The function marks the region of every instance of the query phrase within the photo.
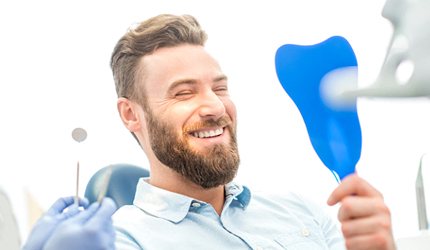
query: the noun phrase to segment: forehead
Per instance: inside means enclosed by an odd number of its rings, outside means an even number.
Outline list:
[[[142,58],[140,65],[144,78],[142,79],[144,83],[146,91],[150,92],[166,90],[172,83],[185,79],[193,80],[197,82],[211,81],[223,75],[220,67],[217,61],[205,50],[203,46],[193,45],[182,45],[174,47],[158,49],[153,53]]]

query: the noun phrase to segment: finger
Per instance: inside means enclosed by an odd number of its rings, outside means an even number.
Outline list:
[[[72,204],[64,210],[63,211],[61,214],[57,215],[57,218],[61,220],[67,219],[72,217],[79,213],[80,211],[79,207],[77,205],[73,204]]]
[[[346,237],[345,240],[345,244],[347,249],[350,250],[368,250],[391,249],[396,249],[395,246],[394,242],[392,238],[389,233],[385,232],[380,232],[373,234],[369,234],[352,237]]]
[[[72,196],[68,196],[70,197],[64,197],[60,198],[56,201],[53,204],[48,210],[46,213],[46,215],[52,215],[50,216],[56,215],[60,213],[67,207],[68,207],[74,203],[74,199]]]
[[[379,214],[384,214],[390,217],[390,212],[388,208],[382,199],[378,198],[370,197],[348,196],[342,200],[341,206],[339,207],[338,216],[339,221],[343,221],[351,219],[358,218],[366,217]]]
[[[86,209],[90,204],[89,200],[85,197],[83,198],[79,198],[79,206],[80,206]]]
[[[347,220],[356,218],[360,218],[378,215],[383,215],[387,217],[391,218],[391,214],[390,210],[383,200],[379,198],[375,197],[370,198],[364,197],[350,196],[342,199],[342,204],[339,208],[338,217],[340,222]]]
[[[333,205],[337,203],[347,196],[355,195],[357,196],[378,197],[382,197],[379,191],[378,191],[372,186],[367,182],[356,174],[352,174],[343,179],[343,180],[335,190],[331,194],[327,201],[327,205]]]
[[[74,199],[73,195],[68,197],[63,197],[58,199],[50,208],[46,213],[47,216],[54,216],[59,218],[60,219],[68,218],[72,216],[73,216],[79,212],[78,206],[74,203]],[[83,199],[79,199],[79,201],[78,205],[85,208],[88,207],[88,199],[84,198]]]
[[[381,215],[377,215],[379,216],[366,217],[358,219],[350,220],[342,222],[341,229],[343,234],[345,238],[350,237],[375,233],[379,231],[391,232],[391,221],[389,217]]]
[[[99,208],[95,214],[89,221],[88,223],[95,224],[101,224],[104,222],[102,221],[110,220],[112,215],[113,215],[117,208],[116,204],[115,203],[111,198],[105,197],[102,202]]]
[[[72,218],[70,220],[71,223],[85,224],[95,213],[99,207],[99,203],[95,202],[94,201],[89,207]]]

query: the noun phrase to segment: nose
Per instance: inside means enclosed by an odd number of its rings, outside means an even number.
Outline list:
[[[201,104],[199,108],[199,114],[202,118],[207,119],[212,119],[216,120],[221,117],[225,115],[226,111],[226,109],[224,103],[218,95],[212,91],[207,91],[206,93],[202,94],[201,99]]]

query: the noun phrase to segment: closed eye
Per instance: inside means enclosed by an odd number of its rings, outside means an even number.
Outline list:
[[[215,92],[220,95],[226,95],[228,94],[228,90],[227,86],[220,86],[216,88],[215,87],[214,92]]]
[[[185,90],[187,91],[181,91],[174,94],[175,98],[182,99],[187,99],[191,97],[194,93],[191,91],[189,90]]]
[[[177,93],[176,92],[175,96],[181,96],[193,94],[192,93],[191,91],[182,91]]]

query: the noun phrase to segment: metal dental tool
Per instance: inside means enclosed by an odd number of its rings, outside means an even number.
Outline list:
[[[427,216],[426,205],[424,187],[422,172],[422,164],[424,156],[423,154],[420,161],[418,173],[416,181],[416,190],[417,208],[418,212],[419,230],[427,230],[428,228],[428,221]]]
[[[79,143],[83,141],[87,138],[87,131],[82,128],[75,128],[72,132],[72,138]],[[79,172],[80,168],[79,163],[79,158],[77,162],[76,173],[76,181],[75,200],[75,204],[78,205],[79,203]]]
[[[101,182],[100,185],[99,193],[97,197],[97,202],[100,203],[101,203],[103,199],[106,195],[108,189],[109,183],[112,173],[112,166],[109,166],[106,172],[105,172]]]

